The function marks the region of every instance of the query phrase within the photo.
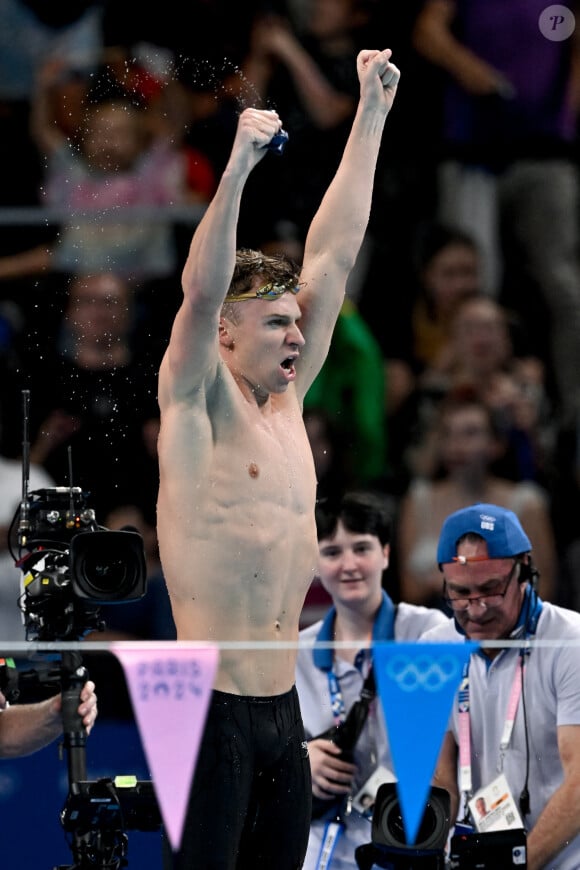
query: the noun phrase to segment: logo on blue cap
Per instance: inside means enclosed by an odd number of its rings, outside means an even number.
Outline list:
[[[480,535],[487,543],[489,558],[507,558],[531,551],[532,547],[529,539],[524,531],[516,514],[512,511],[493,504],[478,503],[457,511],[450,515],[443,524],[440,535],[437,553],[437,562],[441,564],[453,561],[457,554],[457,541],[469,532]]]

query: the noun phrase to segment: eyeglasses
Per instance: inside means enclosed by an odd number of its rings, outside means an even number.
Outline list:
[[[246,291],[242,293],[226,296],[226,302],[231,302],[257,298],[260,299],[272,299],[280,297],[286,292],[291,292],[294,296],[299,292],[300,286],[292,283],[283,283],[279,284],[269,283],[255,290]]]
[[[449,594],[442,596],[445,603],[455,612],[459,612],[467,610],[470,605],[476,603],[483,608],[492,607],[500,605],[508,591],[509,585],[514,576],[518,562],[515,561],[508,575],[501,580],[495,581],[491,581],[488,591],[483,594],[475,596],[465,596],[448,589],[447,581],[444,581],[444,592]]]

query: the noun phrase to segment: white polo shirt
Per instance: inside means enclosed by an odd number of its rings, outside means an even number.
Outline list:
[[[561,640],[563,645],[556,647],[536,647],[529,655],[524,676],[524,691],[529,747],[529,759],[527,755],[523,702],[520,698],[510,744],[505,753],[503,769],[513,796],[517,803],[525,781],[526,764],[529,760],[528,784],[531,812],[524,821],[526,828],[531,829],[551,796],[563,781],[563,771],[557,744],[557,728],[561,725],[580,725],[580,646],[565,645],[566,639],[580,641],[580,614],[544,601],[535,636],[537,640]],[[511,648],[503,651],[492,661],[480,653],[471,656],[469,674],[472,780],[473,791],[490,783],[499,773],[501,736],[506,716],[515,670],[519,665],[519,649]],[[549,870],[577,870],[580,866],[580,835],[554,859],[549,863]],[[440,626],[428,632],[424,640],[455,640],[460,642],[465,639],[450,620],[448,625]],[[455,739],[458,740],[458,711],[455,703],[452,722]]]

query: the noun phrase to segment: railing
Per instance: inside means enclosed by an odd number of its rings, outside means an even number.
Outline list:
[[[205,205],[184,204],[168,206],[127,206],[119,208],[86,210],[72,210],[60,208],[37,206],[0,208],[0,225],[25,226],[52,225],[82,220],[110,222],[118,223],[123,222],[133,223],[137,220],[151,220],[158,221],[162,219],[177,223],[198,223],[206,209]]]

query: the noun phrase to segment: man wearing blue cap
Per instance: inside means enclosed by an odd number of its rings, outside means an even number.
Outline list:
[[[450,731],[446,734],[434,782],[448,789],[456,801],[461,796],[465,805],[479,789],[492,787],[503,774],[527,832],[528,870],[578,870],[580,862],[580,614],[541,600],[534,587],[537,576],[531,554],[531,544],[515,513],[495,505],[479,503],[453,513],[444,522],[439,539],[437,559],[443,575],[443,593],[455,619],[424,634],[425,641],[467,638],[483,644],[471,657],[454,706]],[[502,647],[499,640],[522,641]],[[558,640],[558,646],[540,642]]]

